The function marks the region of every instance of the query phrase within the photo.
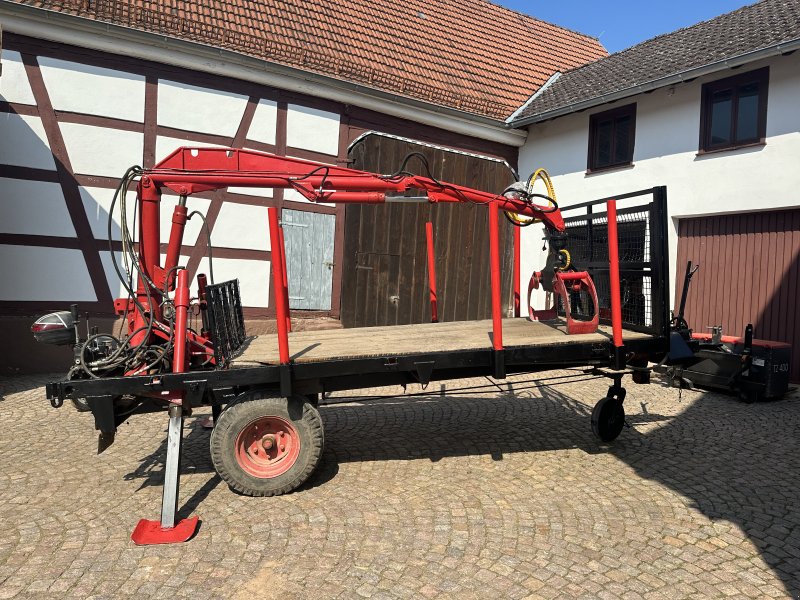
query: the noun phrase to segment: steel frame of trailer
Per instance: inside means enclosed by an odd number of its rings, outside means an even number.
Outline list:
[[[572,335],[568,343],[545,345],[539,344],[464,350],[303,362],[281,361],[281,364],[147,375],[51,382],[45,388],[52,407],[60,407],[66,399],[85,398],[94,416],[96,428],[100,431],[99,451],[110,442],[104,439],[132,414],[163,411],[168,400],[169,422],[161,517],[160,521],[141,520],[132,537],[137,544],[170,543],[189,540],[196,531],[197,517],[176,522],[179,494],[181,444],[184,419],[197,406],[210,405],[216,419],[224,406],[243,394],[259,390],[274,391],[287,398],[300,395],[313,396],[327,392],[399,384],[422,383],[479,376],[491,376],[502,380],[507,374],[544,371],[577,366],[596,367],[595,373],[614,380],[607,397],[623,402],[625,394],[622,377],[642,370],[642,362],[667,352],[669,340],[666,208],[666,187],[649,189],[562,208],[563,212],[586,211],[578,216],[565,218],[565,222],[586,223],[587,244],[592,248],[594,235],[593,223],[605,220],[609,249],[608,260],[591,261],[590,268],[609,270],[611,310],[608,314],[615,334],[604,342],[582,342],[579,335]],[[616,201],[652,194],[653,200],[648,206],[647,226],[651,261],[621,261],[618,253],[617,216],[644,211],[640,208],[616,210]],[[649,325],[626,324],[626,328],[648,333],[650,337],[628,340],[623,346],[620,290],[620,273],[645,273],[651,280]],[[115,414],[113,399],[122,395],[140,396],[143,400],[134,412],[122,415]],[[288,336],[279,337],[283,356],[288,350]],[[607,212],[593,212],[599,204],[606,204]],[[184,395],[181,404],[174,403],[175,393]],[[278,322],[288,316],[279,311]]]

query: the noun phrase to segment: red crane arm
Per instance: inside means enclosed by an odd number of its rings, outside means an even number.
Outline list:
[[[292,188],[312,202],[335,203],[366,203],[375,204],[394,201],[409,201],[399,194],[412,190],[422,190],[427,195],[420,199],[430,202],[464,202],[482,204],[497,203],[499,209],[542,220],[549,229],[560,232],[565,231],[564,221],[558,208],[538,205],[515,196],[509,197],[436,180],[430,177],[404,174],[382,175],[301,159],[285,157],[249,150],[225,148],[180,148],[154,167],[145,171],[141,179],[142,193],[166,187],[183,196],[230,186],[247,187]]]

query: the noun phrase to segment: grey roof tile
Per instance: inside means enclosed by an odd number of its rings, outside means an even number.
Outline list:
[[[511,125],[557,110],[684,72],[800,37],[800,0],[763,0],[757,3],[677,31],[653,38],[630,48],[566,72],[529,103],[515,118]]]

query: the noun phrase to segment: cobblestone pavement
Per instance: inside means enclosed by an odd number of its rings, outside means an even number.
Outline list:
[[[185,514],[198,513],[204,523],[195,539],[185,545],[137,547],[128,538],[139,517],[158,517],[166,419],[163,414],[139,416],[121,427],[115,445],[98,457],[92,419],[68,406],[54,411],[45,401],[42,377],[0,380],[0,598],[54,597],[221,598],[629,598],[800,597],[800,397],[750,406],[718,394],[679,391],[658,386],[629,386],[626,404],[630,426],[612,446],[599,446],[590,432],[589,412],[608,384],[600,380],[534,388],[519,375],[490,390],[461,398],[447,393],[464,382],[431,385],[431,396],[322,407],[327,446],[321,467],[303,489],[281,498],[248,498],[233,493],[214,475],[208,452],[208,432],[199,425],[202,412],[187,420],[181,503]]]

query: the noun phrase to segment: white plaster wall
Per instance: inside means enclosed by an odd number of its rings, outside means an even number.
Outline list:
[[[691,83],[674,86],[674,91],[663,89],[631,99],[637,103],[636,132],[633,167],[586,175],[589,119],[591,114],[629,103],[624,101],[532,126],[527,144],[520,149],[520,175],[525,177],[536,168],[545,167],[552,176],[559,203],[565,205],[661,185],[668,187],[670,271],[670,296],[674,296],[677,253],[677,218],[800,206],[800,112],[797,107],[800,96],[800,56],[794,55],[766,60],[738,70],[698,79]],[[770,69],[766,145],[698,156],[701,87],[704,83],[768,65]],[[541,268],[538,252],[542,245],[540,233],[523,229],[523,262],[522,285],[526,287],[531,267]]]
[[[4,233],[70,237],[75,237],[75,232],[62,192],[61,187],[58,183],[0,178],[0,232]]]
[[[83,255],[80,250],[14,245],[0,245],[0,272],[3,278],[3,283],[0,287],[0,301],[95,301],[96,297]]]
[[[247,96],[217,90],[189,85],[167,80],[159,80],[158,93],[158,125],[180,129],[230,137],[234,136],[239,126],[248,100]]]
[[[54,109],[59,110],[103,116],[138,122],[144,121],[145,77],[140,75],[45,57],[39,57],[41,72]]]
[[[114,189],[80,186],[79,190],[87,218],[89,222],[93,235],[96,239],[108,239],[108,215],[115,191]],[[132,232],[135,227],[134,213],[136,204],[136,191],[129,191],[126,195],[126,211],[128,227]],[[112,231],[112,239],[120,240],[121,204],[119,200],[114,208]]]
[[[339,114],[298,105],[289,104],[287,112],[287,146],[328,154],[334,156],[338,156],[339,130]]]
[[[28,167],[49,170],[55,170],[56,166],[49,146],[43,125],[39,117],[19,115],[14,113],[0,113],[0,164]]]
[[[271,249],[268,222],[268,211],[266,207],[238,204],[227,202],[222,204],[220,212],[216,220],[212,234],[212,241],[215,247],[219,247],[262,250],[267,251]]]
[[[101,240],[108,239],[108,215],[115,190],[106,188],[86,187],[80,187],[81,197],[94,237]],[[162,244],[168,242],[172,224],[172,216],[174,209],[178,202],[178,196],[170,194],[162,194],[160,205],[160,236]],[[202,221],[197,215],[185,223],[183,245],[192,245],[199,242],[205,245],[205,234],[200,238],[202,227]],[[129,191],[126,196],[126,211],[128,226],[134,236],[138,239],[138,213],[136,213],[136,191]],[[191,196],[186,203],[189,214],[196,210],[205,216],[210,205],[210,200]],[[113,240],[120,240],[121,206],[119,200],[114,208],[112,231]]]
[[[274,188],[228,187],[227,191],[231,193],[238,194],[267,198],[274,198]]]
[[[121,178],[129,167],[143,164],[143,134],[141,133],[74,123],[60,123],[60,128],[73,170],[77,174],[98,175]]]
[[[265,308],[269,306],[269,291],[271,283],[270,261],[235,259],[223,259],[214,257],[213,261],[214,271],[214,282],[219,283],[235,279],[239,279],[240,290],[243,306]],[[207,257],[201,260],[198,273],[209,274]]]
[[[116,272],[113,265],[110,251],[101,251],[100,256],[106,278],[111,294],[114,299],[127,297],[128,293],[125,289]],[[125,275],[124,265],[121,252],[114,252],[121,274]],[[134,290],[136,284],[134,281]]]
[[[0,76],[0,98],[10,103],[16,103],[30,105],[35,105],[35,99],[33,95],[21,57],[19,52],[7,50],[3,50],[0,59],[2,62],[2,76]]]
[[[178,203],[179,196],[170,194],[162,194],[160,205],[160,237],[162,243],[168,243],[172,224],[172,215],[175,207]],[[187,221],[184,231],[183,245],[193,245],[200,242],[205,248],[206,242],[205,233],[203,229],[202,220],[196,215]],[[192,196],[187,199],[187,208],[189,215],[196,210],[206,217],[211,200]],[[211,236],[212,244],[216,245],[215,235],[216,231],[216,226]]]
[[[248,139],[267,144],[276,144],[277,117],[277,103],[274,101],[263,99],[257,105],[247,136]]]

